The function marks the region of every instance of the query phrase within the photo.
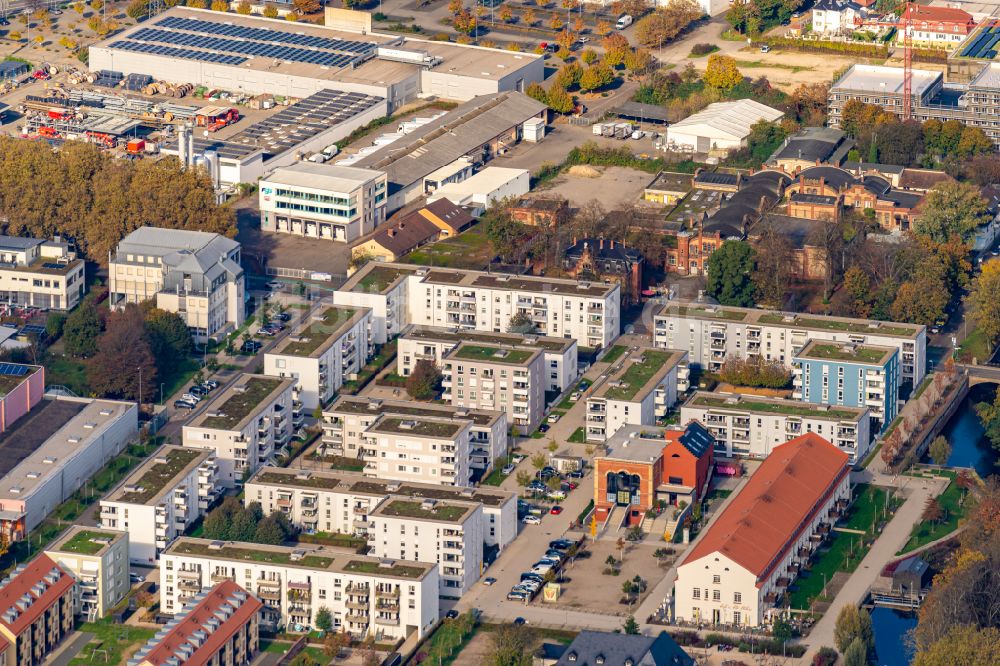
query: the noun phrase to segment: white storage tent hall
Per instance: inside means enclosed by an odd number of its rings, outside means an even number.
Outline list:
[[[783,112],[749,99],[728,102],[719,102],[711,104],[703,110],[669,127],[666,134],[668,145],[673,150],[707,153],[714,150],[723,151],[737,149],[745,145],[752,126],[760,120],[775,121],[784,116]]]

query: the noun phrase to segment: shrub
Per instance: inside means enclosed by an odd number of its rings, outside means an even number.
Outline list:
[[[730,358],[725,361],[719,374],[721,380],[734,385],[778,389],[786,387],[791,379],[791,374],[778,361],[768,361],[759,356],[744,358]]]
[[[709,43],[697,43],[691,49],[690,54],[693,56],[704,56],[719,50],[716,45]]]
[[[779,37],[770,37],[763,41],[773,48],[777,47],[805,52],[820,53],[827,53],[831,52],[862,57],[886,59],[889,55],[887,46],[875,44],[861,44],[845,42],[836,42],[805,40]]]

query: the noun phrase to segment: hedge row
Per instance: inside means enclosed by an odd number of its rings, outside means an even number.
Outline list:
[[[848,42],[836,42],[804,40],[780,37],[767,38],[764,42],[773,48],[780,48],[820,54],[829,53],[838,53],[870,58],[888,58],[889,50],[885,45],[852,43]]]

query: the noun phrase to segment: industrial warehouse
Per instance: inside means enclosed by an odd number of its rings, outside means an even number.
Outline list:
[[[369,16],[362,12],[327,11],[327,27],[180,7],[175,7],[144,23],[132,27],[90,48],[89,68],[127,74],[169,73],[176,81],[249,94],[265,93],[302,99],[325,89],[358,93],[386,99],[389,112],[419,97],[433,96],[462,101],[484,94],[523,89],[529,84],[544,79],[542,56],[371,33],[370,25],[339,19],[343,14]]]

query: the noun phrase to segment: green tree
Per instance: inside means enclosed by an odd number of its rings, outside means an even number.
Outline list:
[[[599,58],[595,50],[589,48],[584,50],[581,54],[580,58],[583,63],[588,66],[594,63]]]
[[[134,0],[126,7],[126,14],[132,19],[137,20],[148,13],[148,4],[147,0]]]
[[[1000,289],[1000,260],[992,259],[983,264],[980,273],[973,282],[971,289],[965,300],[969,315],[992,343],[1000,337]]]
[[[92,297],[87,297],[69,314],[64,325],[64,345],[66,352],[72,356],[87,358],[94,355],[97,351],[97,341],[101,331],[101,325],[94,302]]]
[[[276,7],[272,5],[267,4],[262,11],[262,15],[267,18],[278,18],[278,11]]]
[[[250,540],[255,543],[279,545],[285,540],[285,534],[276,518],[269,516],[260,521],[255,527],[253,539]]]
[[[925,236],[938,243],[945,243],[955,234],[965,242],[971,239],[977,227],[989,221],[987,203],[974,185],[951,181],[939,184],[929,191],[924,198],[921,215],[913,222],[914,233]]]
[[[432,398],[435,394],[442,376],[436,366],[430,360],[422,359],[416,363],[411,374],[407,377],[406,386],[407,393],[413,398],[419,400],[426,400]]]
[[[614,73],[610,66],[604,63],[597,63],[586,68],[580,78],[579,85],[581,90],[586,91],[592,91],[597,90],[611,84],[615,78]]]
[[[145,312],[145,327],[148,344],[153,355],[160,375],[164,377],[171,375],[192,352],[193,347],[189,331],[186,324],[179,314],[170,312],[156,308],[150,307]]]
[[[853,639],[844,652],[843,666],[868,666],[869,660],[865,644],[861,638],[858,637]]]
[[[721,91],[728,91],[743,81],[743,77],[737,67],[736,60],[730,56],[718,54],[711,54],[708,59],[706,70],[703,76],[706,85]]]
[[[486,666],[530,666],[532,659],[530,649],[533,639],[533,633],[524,625],[500,624],[495,631],[490,633],[492,648],[489,655],[482,663]]]
[[[633,615],[629,615],[626,619],[623,628],[623,633],[627,635],[636,635],[640,634],[640,627],[638,623]]]
[[[567,63],[560,69],[555,78],[553,84],[558,86],[565,90],[569,90],[578,86],[584,72],[584,68],[579,63]]]
[[[47,337],[50,342],[56,340],[62,335],[67,316],[63,313],[59,312],[50,312],[47,316],[45,328]]]
[[[853,264],[845,273],[843,284],[845,292],[849,295],[851,314],[857,317],[868,317],[871,307],[871,280],[864,270]]]
[[[945,465],[950,457],[952,450],[951,446],[947,439],[943,436],[937,436],[931,443],[929,447],[929,453],[933,461],[938,465]]]
[[[141,310],[136,304],[129,304],[122,311],[110,313],[106,329],[97,340],[97,352],[87,367],[87,379],[92,390],[98,395],[109,398],[133,400],[143,399],[152,401],[157,383],[157,370],[154,358],[148,344]]]
[[[513,219],[509,213],[498,204],[494,204],[484,215],[486,237],[490,240],[494,251],[504,261],[510,261],[519,245],[524,233],[524,226]]]
[[[751,307],[754,303],[754,286],[751,278],[755,265],[755,250],[749,245],[741,241],[727,240],[708,257],[707,284],[707,292],[724,305]]]
[[[918,650],[912,666],[952,666],[960,664],[964,666],[994,666],[1000,663],[1000,630],[994,627],[979,628],[971,625],[959,625],[950,628],[945,635],[925,648]]]
[[[792,637],[793,633],[791,624],[783,617],[779,617],[772,623],[772,635],[775,640],[783,643],[789,641]]]
[[[237,14],[244,15],[248,15],[252,14],[252,4],[247,0],[240,0],[235,10]]]
[[[333,626],[333,620],[331,612],[326,606],[321,606],[316,614],[315,619],[316,628],[328,632],[332,630]]]
[[[659,8],[640,19],[636,24],[634,31],[636,39],[641,45],[652,48],[661,47],[675,38],[690,24],[704,15],[698,4],[690,0],[672,0],[668,5]]]
[[[524,487],[531,483],[532,477],[530,473],[524,470],[519,470],[516,474],[516,481],[518,485],[523,488]]]
[[[537,453],[532,455],[530,459],[531,464],[536,470],[540,470],[544,468],[547,464],[547,460],[543,453]]]
[[[976,411],[979,418],[984,427],[984,434],[990,441],[995,450],[1000,451],[1000,391],[992,402],[981,402],[976,405]]]
[[[558,113],[571,113],[575,107],[575,103],[573,97],[561,86],[557,83],[553,83],[548,92],[546,98],[546,102],[550,109]]]
[[[526,95],[544,104],[548,104],[548,96],[543,86],[537,82],[532,82],[525,90]]]
[[[860,640],[865,658],[874,648],[874,639],[870,614],[854,605],[847,605],[840,610],[835,623],[834,639],[839,652],[846,653],[853,641]]]

